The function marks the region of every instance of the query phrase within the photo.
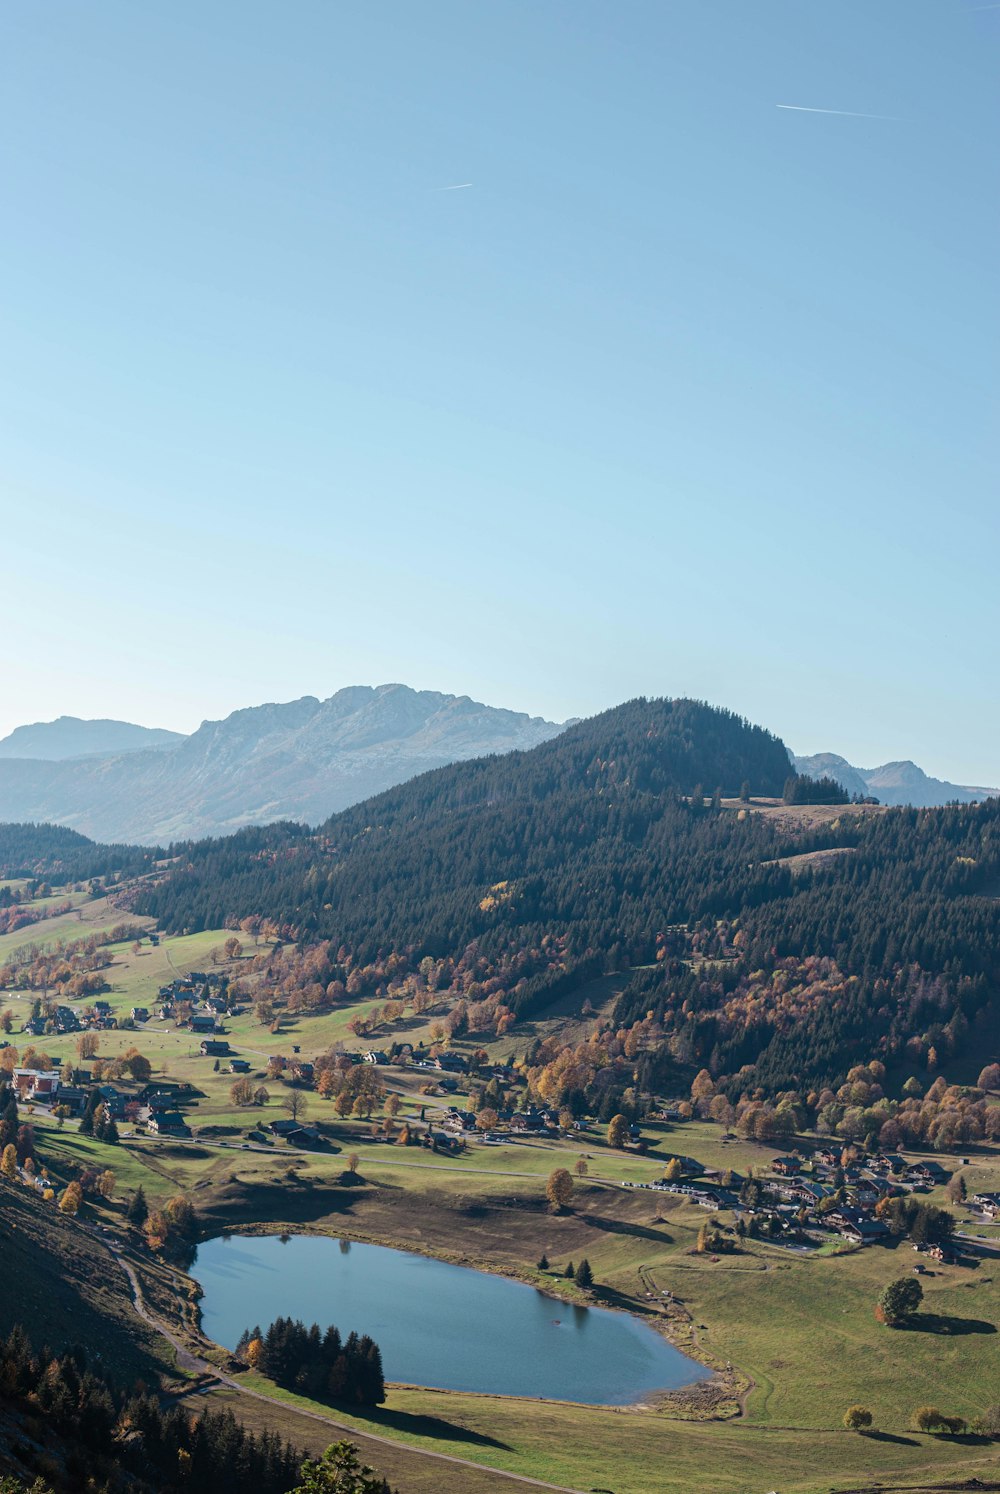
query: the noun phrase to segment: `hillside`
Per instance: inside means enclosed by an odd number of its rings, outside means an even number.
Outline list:
[[[870,795],[877,797],[881,803],[892,806],[935,807],[953,803],[975,803],[997,795],[997,789],[967,787],[931,777],[911,761],[892,762],[873,769],[857,768],[833,752],[807,756],[793,756],[796,771],[813,777],[830,776],[841,784],[849,794]]]
[[[656,1041],[644,1041],[644,1078],[668,1075],[673,1064],[704,1064],[735,1093],[747,1064],[770,1092],[837,1080],[859,1060],[958,1052],[994,999],[1000,971],[1000,905],[987,894],[1000,872],[1000,805],[840,816],[819,824],[772,817],[723,800],[747,781],[753,794],[777,794],[786,773],[785,747],[777,738],[730,715],[692,702],[639,700],[582,723],[533,751],[441,769],[334,817],[313,836],[287,824],[196,846],[139,904],[170,928],[207,928],[266,918],[275,934],[319,944],[311,989],[376,994],[430,959],[458,995],[472,983],[489,1024],[522,1021],[557,995],[606,970],[637,971],[619,1000],[614,1022],[623,1027],[653,1020]],[[704,803],[697,786],[722,789],[722,799]],[[838,848],[853,854],[809,859],[805,853]]]
[[[18,727],[0,741],[0,759],[25,759],[59,761],[82,757],[119,755],[145,749],[161,749],[176,746],[184,740],[183,734],[163,729],[148,728],[130,723],[108,719],[88,720],[63,715],[56,720]]]
[[[99,840],[154,844],[231,831],[243,825],[290,819],[314,824],[332,813],[419,773],[454,761],[531,747],[556,735],[562,727],[521,713],[485,706],[469,699],[395,685],[345,688],[323,702],[313,697],[239,710],[223,720],[204,723],[194,734],[171,745],[63,761],[42,760],[38,753],[0,757],[0,820],[51,822],[69,826]]]

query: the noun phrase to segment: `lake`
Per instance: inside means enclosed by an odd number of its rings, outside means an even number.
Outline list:
[[[286,1316],[325,1327],[334,1322],[344,1336],[351,1330],[369,1334],[380,1344],[386,1379],[444,1389],[570,1400],[593,1404],[625,1405],[657,1390],[672,1389],[706,1378],[710,1372],[678,1351],[638,1317],[605,1309],[571,1306],[521,1282],[401,1251],[319,1235],[219,1237],[199,1245],[192,1273],[203,1289],[201,1308],[204,1333],[231,1350],[244,1330]]]

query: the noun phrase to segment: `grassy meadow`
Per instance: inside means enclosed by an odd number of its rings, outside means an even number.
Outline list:
[[[362,1416],[315,1406],[248,1375],[245,1383],[282,1403],[276,1408],[240,1397],[238,1412],[274,1422],[303,1445],[321,1446],[333,1436],[295,1410],[312,1409],[352,1429],[391,1439],[399,1454],[362,1444],[362,1454],[410,1489],[493,1494],[503,1470],[577,1489],[619,1493],[816,1494],[838,1489],[922,1487],[997,1473],[997,1452],[983,1438],[927,1436],[913,1431],[913,1411],[924,1402],[971,1420],[1000,1398],[1000,1258],[983,1255],[975,1266],[928,1265],[918,1327],[895,1332],[874,1321],[874,1302],[888,1281],[911,1272],[916,1258],[907,1244],[807,1254],[750,1240],[739,1254],[712,1257],[692,1253],[706,1210],[680,1198],[618,1187],[659,1178],[669,1155],[682,1152],[718,1169],[766,1168],[776,1149],[724,1138],[720,1126],[704,1122],[644,1125],[648,1154],[610,1150],[601,1127],[559,1140],[513,1140],[494,1146],[473,1141],[463,1156],[446,1157],[373,1139],[370,1122],[339,1119],[330,1103],[309,1092],[307,1118],[322,1123],[330,1143],[318,1152],[247,1141],[251,1128],[283,1115],[288,1086],[268,1079],[268,1106],[237,1108],[229,1096],[234,1077],[198,1052],[200,1038],[156,1019],[140,1030],[100,1032],[101,1057],[135,1045],[152,1061],[154,1077],[189,1083],[190,1141],[132,1137],[123,1123],[121,1145],[109,1147],[35,1112],[37,1148],[55,1179],[67,1179],[87,1164],[115,1170],[117,1199],[84,1215],[121,1224],[124,1202],[140,1183],[154,1205],[182,1191],[191,1198],[206,1234],[241,1228],[304,1228],[388,1244],[514,1275],[565,1295],[646,1314],[681,1347],[719,1373],[715,1391],[617,1411],[558,1402],[525,1401],[394,1386],[384,1409]],[[153,1007],[158,986],[191,969],[206,969],[226,932],[211,932],[113,948],[108,1001],[121,1016],[136,1004]],[[314,1055],[339,1040],[357,1046],[346,1025],[365,1002],[317,1017],[286,1018],[275,1036],[249,1012],[225,1025],[228,1043],[262,1078],[269,1053]],[[46,942],[114,924],[124,916],[96,898],[63,917],[0,939],[0,960],[11,950],[4,941]],[[571,1039],[613,1003],[621,978],[607,977],[531,1026],[539,1036],[569,1021]],[[420,1094],[428,1073],[389,1069],[382,1076],[401,1099],[400,1119],[464,1099]],[[546,1205],[545,1183],[552,1170],[583,1158],[570,1211],[555,1217]],[[964,1170],[970,1193],[1000,1186],[1000,1152],[979,1147]],[[561,1275],[567,1261],[588,1257],[598,1284],[590,1300]],[[842,1430],[843,1411],[855,1401],[871,1407],[877,1432],[866,1437]],[[473,1460],[487,1470],[481,1474],[413,1456],[419,1447]],[[76,1057],[76,1035],[35,1040],[58,1063]],[[526,1029],[491,1046],[497,1058],[524,1049]],[[0,999],[15,1015],[27,1013],[26,996],[7,992]],[[345,1181],[345,1153],[358,1152],[360,1181]],[[960,1227],[995,1236],[996,1228],[972,1227],[959,1209]],[[410,1041],[429,1031],[430,1019],[407,1030]],[[235,1392],[220,1388],[208,1397],[229,1404]]]

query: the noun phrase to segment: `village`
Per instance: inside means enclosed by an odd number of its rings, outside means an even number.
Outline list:
[[[111,1061],[81,1058],[97,1046],[77,1041],[81,1060],[47,1068],[10,1062],[4,1051],[16,1052],[9,1040],[0,1042],[0,1065],[10,1075],[20,1105],[63,1124],[68,1120],[84,1127],[99,1105],[106,1123],[125,1126],[131,1141],[197,1140],[218,1146],[337,1151],[341,1142],[421,1146],[439,1154],[461,1156],[472,1146],[495,1147],[525,1142],[605,1149],[598,1122],[531,1102],[516,1067],[449,1046],[397,1043],[385,1049],[350,1050],[342,1043],[324,1057],[303,1058],[298,1042],[286,1053],[232,1048],[228,1025],[245,1014],[225,972],[192,970],[158,987],[156,1003],[116,1009],[99,998],[76,1006],[35,1000],[22,1033],[31,1040],[90,1033],[163,1031],[163,1023],[196,1045],[192,1050],[215,1075],[243,1082],[247,1109],[261,1111],[238,1137],[199,1124],[200,1085],[189,1078],[154,1077],[149,1061],[133,1047]],[[1000,1220],[1000,1193],[985,1191],[968,1197],[939,1160],[832,1143],[823,1137],[799,1136],[795,1150],[737,1170],[662,1149],[662,1137],[647,1134],[683,1127],[691,1112],[684,1099],[650,1097],[643,1123],[627,1123],[617,1141],[619,1153],[656,1160],[661,1177],[604,1179],[624,1189],[676,1196],[711,1215],[700,1248],[723,1253],[739,1252],[742,1241],[753,1237],[795,1251],[873,1246],[905,1232],[922,1258],[960,1265],[971,1227]],[[334,1068],[341,1076],[357,1066],[372,1070],[371,1103],[339,1118],[370,1123],[364,1129],[306,1117],[307,1095],[332,1093],[322,1071]],[[922,1196],[947,1187],[950,1202],[966,1208],[964,1233],[946,1210],[919,1206]],[[276,1117],[268,1084],[279,1087],[279,1104],[287,1113]],[[720,1146],[738,1144],[736,1133],[721,1129]],[[383,1120],[371,1120],[371,1112],[391,1095]],[[400,1116],[400,1096],[411,1098],[408,1112]]]

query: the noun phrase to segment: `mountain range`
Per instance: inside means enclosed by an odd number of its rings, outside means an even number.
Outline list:
[[[558,734],[563,726],[517,712],[487,706],[465,697],[387,685],[349,687],[322,701],[314,697],[238,710],[220,721],[206,721],[190,736],[108,721],[87,722],[69,718],[15,730],[0,743],[0,820],[64,824],[98,840],[150,844],[224,833],[245,825],[287,819],[312,823],[426,770],[460,760],[532,747]]]
[[[891,762],[872,769],[857,768],[840,755],[832,753],[821,753],[808,756],[793,755],[793,762],[798,772],[817,778],[826,776],[835,779],[850,795],[874,796],[883,804],[894,806],[934,807],[952,803],[975,803],[997,795],[1000,790],[990,788],[963,786],[931,777],[910,760]]]
[[[430,769],[480,756],[533,747],[563,732],[564,725],[475,702],[468,697],[389,685],[348,687],[324,700],[311,696],[238,710],[222,720],[206,721],[191,735],[111,720],[85,720],[69,716],[17,728],[0,741],[0,820],[49,822],[70,827],[99,840],[149,845],[227,833],[246,825],[289,819],[311,824]],[[834,753],[789,757],[799,772],[836,778],[852,795],[874,796],[887,805],[911,804],[921,807],[982,800],[997,791],[966,787],[931,778],[911,761],[890,763],[871,770],[858,768]]]

